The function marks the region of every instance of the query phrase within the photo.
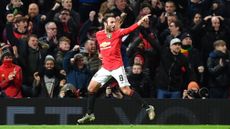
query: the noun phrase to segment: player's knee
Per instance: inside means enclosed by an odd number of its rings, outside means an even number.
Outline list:
[[[99,83],[95,82],[91,82],[87,89],[88,89],[88,92],[92,93],[97,91],[99,89],[100,85]]]
[[[91,87],[88,87],[88,92],[93,93],[91,92],[95,92],[95,88]]]

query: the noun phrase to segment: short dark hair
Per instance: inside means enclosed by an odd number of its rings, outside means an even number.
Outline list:
[[[19,16],[15,18],[15,23],[18,23],[22,21],[25,22],[23,21],[27,22],[28,20],[28,18],[23,16]]]
[[[115,15],[112,13],[106,13],[103,18],[103,22],[107,22],[107,19],[111,17],[115,18]]]
[[[175,27],[179,27],[179,31],[181,31],[182,33],[183,29],[183,25],[181,21],[179,20],[175,20],[177,21],[173,21],[170,23],[174,23]]]

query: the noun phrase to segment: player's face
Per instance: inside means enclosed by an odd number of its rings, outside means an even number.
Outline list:
[[[114,31],[115,30],[115,26],[116,20],[114,17],[110,17],[107,19],[107,23],[105,25],[107,31],[110,32]]]

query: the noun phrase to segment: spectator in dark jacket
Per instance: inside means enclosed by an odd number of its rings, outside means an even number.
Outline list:
[[[143,72],[142,65],[140,64],[134,64],[132,67],[132,72],[128,75],[128,79],[130,83],[132,88],[142,96],[140,97],[149,98],[151,95],[151,88],[153,85],[152,86],[152,81],[150,79],[148,75]]]
[[[64,36],[60,38],[59,37],[58,50],[55,56],[57,69],[61,71],[59,72],[64,75],[66,75],[66,72],[64,71],[63,64],[64,57],[66,53],[70,50],[70,41],[71,43],[70,39]]]
[[[180,53],[181,49],[181,40],[177,38],[175,38],[170,41],[170,48],[164,48],[161,50],[155,43],[155,48],[157,49],[160,54],[160,65],[159,65],[156,77],[157,93],[157,98],[181,98],[182,91],[188,83],[189,81],[194,80],[191,67],[187,59],[184,55]]]
[[[23,72],[23,87],[22,85],[23,95],[25,97],[32,97],[32,86],[34,78],[33,77],[34,73],[39,71],[40,70],[41,70],[44,59],[46,54],[46,50],[44,50],[39,46],[38,39],[36,35],[30,35],[28,39],[28,42],[26,48],[23,52],[20,53],[19,58],[19,63],[22,68]]]
[[[71,51],[67,52],[64,58],[63,67],[67,75],[67,83],[70,83],[75,86],[78,91],[79,88],[80,92],[80,96],[82,97],[86,96],[87,91],[87,87],[90,79],[90,72],[87,66],[84,62],[83,57],[83,55],[79,53],[79,47],[77,44]],[[71,62],[71,58],[73,59]]]
[[[230,53],[227,49],[226,44],[226,42],[222,40],[218,40],[214,42],[214,50],[210,53],[207,61],[207,65],[210,76],[209,82],[210,90],[210,97],[213,98],[228,98],[229,96],[230,78]]]
[[[181,37],[182,42],[182,46],[180,47],[182,47],[181,52],[184,56],[188,58],[189,63],[190,63],[193,70],[196,74],[195,73],[196,77],[196,78],[199,83],[202,83],[203,81],[203,77],[204,67],[202,61],[202,59],[200,53],[197,49],[193,47],[193,43],[191,35],[188,33],[184,33]]]
[[[44,66],[41,72],[35,72],[33,76],[34,76],[33,89],[33,97],[38,97],[53,98],[57,98],[59,94],[61,87],[64,86],[65,80],[66,79],[62,79],[60,75],[58,70],[55,67],[55,60],[53,56],[49,55],[47,55],[44,62]]]

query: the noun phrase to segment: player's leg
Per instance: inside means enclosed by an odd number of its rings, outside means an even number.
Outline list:
[[[76,121],[80,124],[90,122],[95,120],[95,117],[93,112],[94,110],[94,106],[96,98],[96,95],[95,95],[100,86],[100,83],[96,82],[98,81],[91,80],[88,87],[88,94],[87,107],[87,111],[85,115],[86,116],[84,116]]]
[[[80,123],[80,124],[89,122],[95,120],[94,111],[94,107],[96,98],[96,94],[98,90],[101,86],[102,85],[106,82],[110,75],[110,72],[102,68],[93,76],[93,77],[90,82],[88,88],[88,96],[87,107],[87,111],[85,115],[86,116],[83,116],[80,120],[79,118],[77,122]]]
[[[144,108],[145,108],[148,113],[149,119],[152,120],[154,119],[155,115],[154,107],[152,105],[148,105],[146,101],[144,101],[138,93],[129,87],[130,85],[130,83],[128,81],[124,67],[121,67],[111,72],[112,75],[117,81],[121,90],[125,95],[129,96],[137,102]]]

